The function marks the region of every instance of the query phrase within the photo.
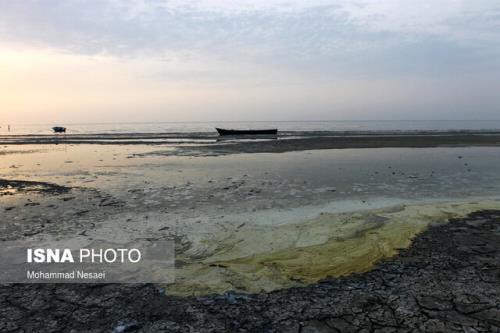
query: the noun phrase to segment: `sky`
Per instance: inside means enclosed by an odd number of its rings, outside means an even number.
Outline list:
[[[428,0],[414,1],[381,0],[377,1],[275,0],[199,0],[195,1],[163,0],[0,0],[0,123],[39,123],[195,121],[307,120],[500,119],[500,2],[495,0]]]

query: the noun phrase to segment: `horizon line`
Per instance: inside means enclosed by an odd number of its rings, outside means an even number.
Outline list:
[[[26,126],[50,126],[55,124],[72,125],[94,125],[117,124],[160,124],[193,123],[240,123],[259,122],[263,123],[276,122],[301,123],[326,122],[402,122],[438,122],[455,121],[460,122],[491,121],[500,121],[500,119],[332,119],[328,120],[324,119],[319,119],[317,120],[227,120],[193,121],[157,121],[153,120],[149,121],[123,121],[115,122],[111,121],[93,122],[62,122],[40,123],[4,123],[0,127],[17,125]]]

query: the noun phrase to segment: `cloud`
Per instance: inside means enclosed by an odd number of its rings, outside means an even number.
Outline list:
[[[476,2],[451,0],[409,2],[396,0],[372,1],[264,1],[180,1],[142,0],[124,1],[112,0],[90,1],[73,0],[59,1],[42,1],[36,0],[14,1],[2,0],[1,4],[0,21],[0,36],[6,40],[43,44],[76,52],[89,53],[107,52],[118,55],[125,55],[138,52],[215,52],[238,56],[243,53],[252,56],[280,54],[287,51],[290,56],[305,54],[335,54],[361,50],[379,45],[384,46],[389,37],[404,41],[417,41],[430,36],[436,39],[459,41],[486,38],[499,38],[500,32],[490,29],[499,25],[500,6],[493,1],[480,1]]]
[[[258,106],[268,105],[277,108],[283,96],[294,96],[294,109],[307,109],[310,102],[327,114],[330,109],[363,110],[375,105],[381,110],[402,108],[405,103],[413,103],[412,113],[420,107],[431,111],[433,100],[436,107],[448,105],[450,110],[473,108],[462,97],[471,91],[470,100],[491,111],[499,101],[495,94],[489,93],[488,86],[500,82],[500,5],[497,1],[435,0],[410,1],[390,0],[337,0],[267,0],[200,0],[196,1],[164,0],[26,0],[20,1],[0,0],[0,48],[36,54],[36,50],[46,51],[56,60],[62,55],[73,55],[82,68],[89,68],[86,57],[112,59],[111,64],[97,67],[109,81],[104,90],[112,94],[113,78],[123,72],[131,83],[128,92],[155,90],[154,96],[150,98],[155,108],[166,102],[160,89],[184,88],[184,101],[174,100],[180,108],[188,102],[190,110],[196,108],[192,101],[210,97],[202,92],[220,88],[212,110],[230,109],[239,98],[251,104],[252,99],[266,101]],[[99,89],[93,90],[92,80],[87,78],[84,88],[96,96],[93,101],[94,108],[101,96]],[[35,59],[25,60],[24,66],[46,66]],[[401,88],[407,82],[433,89]],[[50,69],[64,73],[65,69],[56,62]],[[50,83],[38,78],[40,87]],[[48,93],[43,103],[49,103],[52,95]],[[422,95],[429,98],[429,104],[422,103]],[[225,106],[222,96],[227,96],[229,102]],[[377,88],[384,97],[377,98]],[[83,78],[86,71],[77,71]],[[30,77],[24,77],[24,85]]]
[[[4,43],[52,48],[64,52],[93,55],[111,55],[117,57],[154,57],[160,59],[204,62],[223,61],[230,63],[254,64],[285,71],[293,71],[300,75],[320,74],[335,75],[403,75],[430,75],[452,73],[460,67],[470,71],[489,70],[497,67],[500,53],[500,5],[496,1],[428,0],[413,2],[394,0],[373,1],[369,0],[337,1],[315,0],[305,2],[297,0],[238,0],[229,2],[220,0],[181,1],[177,0],[113,0],[85,1],[81,0],[49,1],[32,0],[18,1],[0,0],[0,38]]]

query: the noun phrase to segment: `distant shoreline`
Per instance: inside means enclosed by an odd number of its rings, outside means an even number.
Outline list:
[[[177,150],[172,151],[168,154],[198,155],[194,152],[212,155],[224,155],[238,153],[280,153],[284,152],[323,149],[364,148],[416,148],[439,147],[500,146],[500,131],[480,131],[476,130],[444,131],[427,131],[288,131],[280,132],[277,138],[269,137],[256,137],[248,136],[221,138],[215,133],[200,132],[196,133],[120,133],[49,135],[6,135],[0,136],[0,145],[74,144],[127,145],[179,145]],[[181,144],[191,144],[186,146]]]

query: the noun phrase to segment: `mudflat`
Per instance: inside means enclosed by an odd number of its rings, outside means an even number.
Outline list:
[[[450,147],[500,146],[500,131],[435,131],[363,132],[331,132],[284,132],[275,137],[236,137],[222,138],[210,133],[140,133],[118,134],[80,134],[58,135],[30,135],[0,136],[0,145],[34,145],[57,144],[144,145],[158,145],[167,144],[176,145],[174,149],[157,153],[165,155],[179,155],[190,156],[207,155],[211,156],[241,153],[279,153],[297,151],[324,149],[367,148],[382,148],[397,147],[401,148]]]
[[[21,329],[40,332],[68,332],[72,331],[99,332],[151,332],[155,331],[186,332],[354,332],[362,331],[387,332],[500,332],[500,210],[486,210],[473,213],[465,217],[430,227],[416,238],[411,246],[391,259],[382,262],[369,272],[342,278],[329,278],[305,287],[293,288],[258,294],[229,293],[200,297],[175,297],[152,285],[0,285],[0,331],[15,332]]]
[[[167,154],[192,155],[224,155],[240,153],[281,153],[295,151],[332,149],[361,148],[418,148],[441,147],[463,147],[486,146],[500,146],[500,134],[464,134],[432,133],[434,134],[402,135],[364,135],[356,136],[352,135],[299,138],[292,138],[281,140],[271,140],[252,142],[245,142],[219,143],[207,145],[190,146],[180,147],[176,150]]]
[[[0,331],[86,331],[90,332],[213,331],[284,332],[383,330],[403,331],[498,330],[498,235],[500,175],[499,147],[484,145],[480,147],[394,148],[299,150],[276,154],[242,153],[242,148],[234,148],[236,153],[214,153],[213,147],[273,145],[301,139],[306,146],[323,138],[291,138],[275,140],[231,140],[213,143],[120,145],[114,144],[4,145],[0,157],[0,240],[49,242],[54,239],[103,239],[172,241],[176,244],[175,281],[169,284],[101,285],[78,284],[36,285],[5,284],[0,287]]]

